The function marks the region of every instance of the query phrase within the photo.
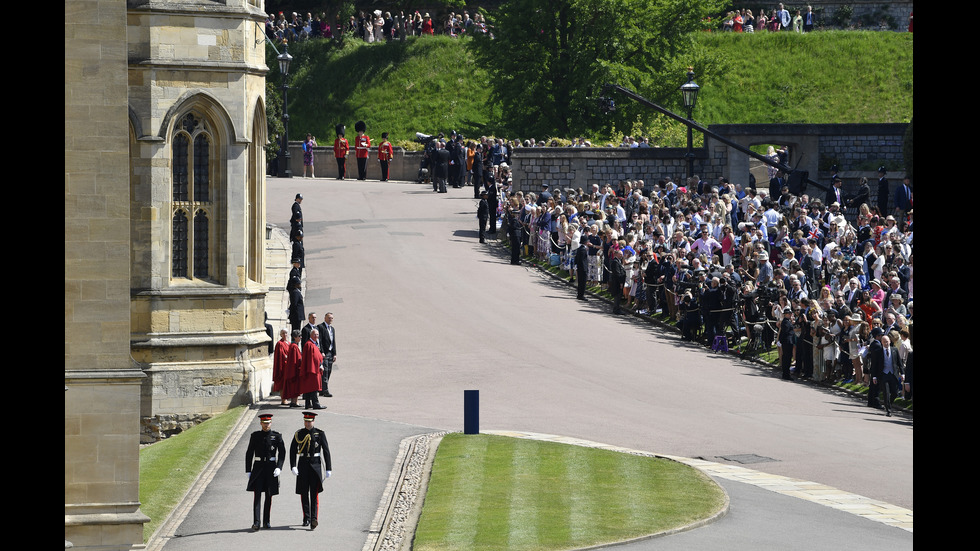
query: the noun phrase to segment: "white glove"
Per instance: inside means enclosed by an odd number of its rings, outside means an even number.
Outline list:
[[[275,470],[274,468],[273,475],[275,477],[279,477],[281,473],[281,469],[280,468],[276,468]]]
[[[330,478],[332,472],[329,470],[325,472],[325,478]]]
[[[293,466],[291,470],[294,475],[294,476],[298,476],[298,468]]]
[[[250,479],[251,473],[249,472],[244,473],[246,474],[246,478],[249,479]]]

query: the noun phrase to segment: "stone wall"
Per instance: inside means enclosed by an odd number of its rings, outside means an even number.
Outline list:
[[[904,173],[903,144],[907,123],[884,124],[778,124],[712,125],[708,129],[746,148],[763,144],[789,146],[791,166],[808,172],[811,179],[829,184],[830,166],[838,164],[846,193],[856,190],[860,177],[877,180],[877,167],[886,165],[893,188],[899,184]],[[545,182],[552,187],[589,189],[593,185],[617,184],[624,179],[643,179],[648,189],[660,179],[668,176],[681,183],[687,174],[686,148],[567,148],[518,148],[512,155],[515,189],[538,191]],[[704,147],[695,148],[694,172],[704,179],[713,181],[722,176],[741,186],[748,186],[751,157],[709,136]],[[390,179],[415,181],[422,153],[397,148],[390,169]],[[337,171],[331,147],[317,147],[314,156],[317,177],[335,179]],[[302,174],[302,150],[300,142],[291,142],[292,174]],[[368,175],[371,180],[380,179],[380,168],[376,159],[370,158],[368,164]],[[356,177],[356,162],[351,156],[347,163],[348,177]],[[767,186],[765,170],[756,170],[757,186]],[[810,193],[821,196],[824,192],[811,187]]]
[[[143,523],[149,520],[139,509],[139,393],[143,375],[130,359],[129,336],[130,313],[129,128],[128,122],[126,4],[117,0],[65,0],[65,316],[65,426],[64,455],[65,540],[78,549],[116,550],[142,548]]]

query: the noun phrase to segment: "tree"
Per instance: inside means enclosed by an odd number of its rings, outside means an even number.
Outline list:
[[[478,59],[491,74],[491,100],[500,104],[510,127],[526,128],[529,134],[571,136],[608,130],[612,126],[628,130],[636,123],[649,122],[654,114],[624,101],[610,117],[601,113],[596,100],[604,83],[613,82],[632,89],[657,102],[673,94],[685,78],[677,68],[690,60],[691,32],[703,28],[707,17],[720,11],[727,2],[723,0],[514,0],[509,0],[491,17],[494,39],[482,38],[473,42]]]

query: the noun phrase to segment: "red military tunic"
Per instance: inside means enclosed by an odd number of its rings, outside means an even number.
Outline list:
[[[355,156],[359,159],[366,159],[369,157],[370,139],[366,134],[362,135],[358,135],[355,139]]]
[[[391,143],[386,140],[379,144],[378,153],[378,159],[381,161],[390,161],[393,157],[393,149]]]
[[[335,140],[334,148],[335,158],[341,158],[346,157],[349,151],[349,145],[347,140],[344,137],[340,136]]]

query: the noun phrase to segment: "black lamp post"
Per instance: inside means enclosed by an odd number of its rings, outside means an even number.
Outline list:
[[[694,76],[693,67],[689,67],[687,75],[688,81],[680,87],[684,105],[687,109],[688,120],[693,122],[692,113],[693,109],[696,105],[698,93],[700,88],[694,81]],[[688,125],[687,132],[687,152],[685,156],[688,162],[688,168],[687,177],[690,178],[694,175],[693,133],[692,127]]]
[[[288,83],[289,67],[292,57],[288,52],[288,43],[284,41],[284,51],[277,58],[282,78],[282,84],[281,86],[283,98],[282,109],[282,120],[284,129],[281,137],[281,141],[277,164],[278,164],[278,177],[287,178],[292,178],[290,167],[290,154],[288,148],[288,127],[289,117],[287,108],[288,102]]]

